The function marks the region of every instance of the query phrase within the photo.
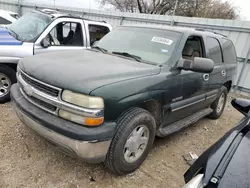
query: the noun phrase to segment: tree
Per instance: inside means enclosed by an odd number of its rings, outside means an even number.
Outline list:
[[[225,2],[221,0],[178,0],[178,4],[176,8],[175,15],[182,16],[194,17],[194,16],[198,17],[213,18],[230,19],[234,19],[238,18],[238,8],[231,4],[227,1]],[[174,10],[176,0],[97,0],[103,5],[110,5],[116,9],[125,12],[136,12],[149,14],[172,15]]]

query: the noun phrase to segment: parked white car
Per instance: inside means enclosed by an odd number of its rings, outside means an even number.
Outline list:
[[[10,24],[17,20],[19,18],[20,18],[19,14],[14,12],[4,10],[0,10],[0,25],[5,25]]]

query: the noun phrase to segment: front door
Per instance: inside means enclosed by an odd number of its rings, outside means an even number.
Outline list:
[[[82,32],[85,30],[84,25],[82,20],[76,19],[62,18],[58,18],[60,19],[55,20],[43,33],[37,40],[34,46],[34,54],[38,54],[52,51],[69,50],[86,49],[86,39],[85,32]],[[50,46],[46,48],[42,47],[41,42],[44,38],[47,38],[50,43]]]
[[[209,84],[209,90],[206,97],[206,104],[208,105],[212,103],[218,96],[218,92],[219,94],[222,87],[222,86],[226,81],[226,76],[227,74],[226,67],[223,61],[222,50],[219,40],[215,38],[211,37],[207,37],[206,40],[207,58],[212,59],[214,62],[214,69],[212,73],[208,74],[207,75],[208,80]]]
[[[178,82],[181,87],[180,90],[180,94],[179,98],[173,100],[171,106],[171,111],[167,120],[167,124],[177,121],[190,115],[206,107],[204,103],[208,89],[208,80],[204,78],[204,74],[191,71],[182,70],[179,75],[177,75],[173,78]],[[194,60],[195,57],[205,57],[205,51],[203,37],[201,36],[190,36],[187,40],[182,53],[182,59]]]

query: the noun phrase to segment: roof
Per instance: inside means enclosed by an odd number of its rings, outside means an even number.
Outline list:
[[[166,26],[158,25],[123,25],[122,27],[130,26],[133,27],[150,28],[155,29],[160,29],[174,31],[184,33],[189,33],[202,34],[206,33],[210,35],[216,35],[217,37],[220,36],[218,37],[223,37],[227,38],[228,37],[224,35],[210,30],[194,28],[182,27],[175,26],[171,26],[165,25]]]
[[[63,17],[68,18],[74,18],[86,20],[91,21],[98,22],[102,22],[107,23],[104,21],[99,21],[87,19],[81,17],[81,16],[64,13],[59,12],[61,11],[50,9],[37,9],[35,10],[43,13],[49,15],[55,19]]]

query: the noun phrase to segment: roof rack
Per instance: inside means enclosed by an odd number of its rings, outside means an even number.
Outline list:
[[[212,30],[210,30],[199,28],[194,29],[197,31],[210,32],[215,34],[220,35],[227,38],[227,36],[220,33],[216,32]]]

